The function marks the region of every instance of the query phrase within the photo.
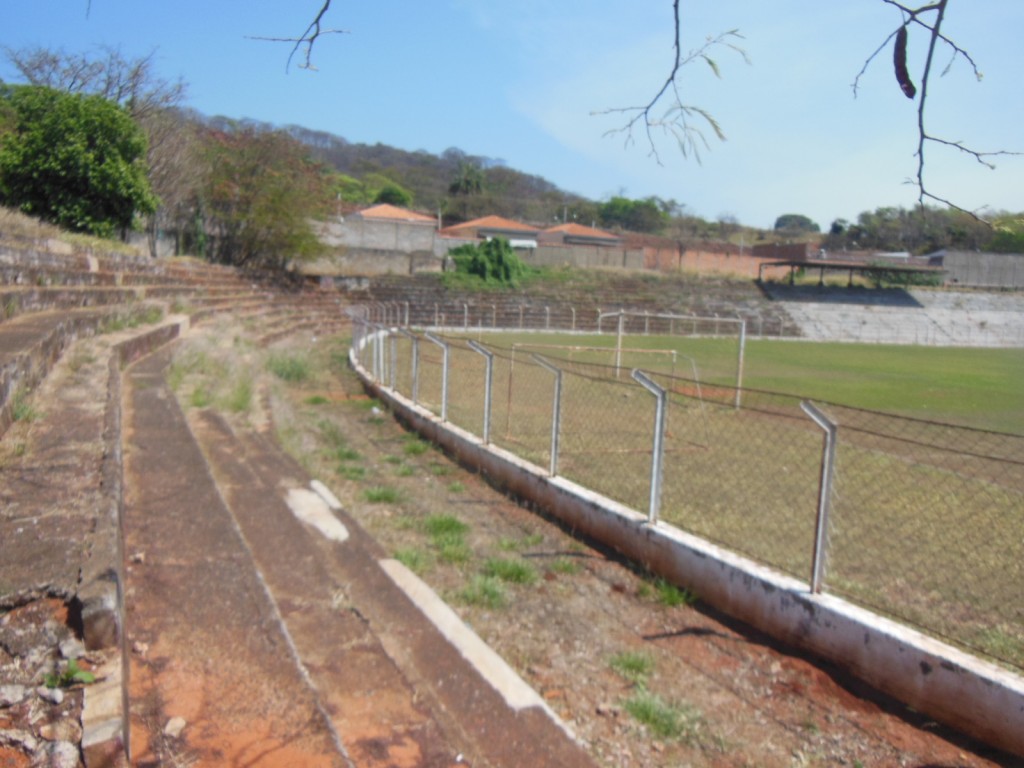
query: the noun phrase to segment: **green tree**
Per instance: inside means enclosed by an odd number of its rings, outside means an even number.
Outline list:
[[[465,244],[448,252],[455,264],[456,272],[475,275],[485,282],[515,287],[527,274],[529,269],[516,255],[508,240],[501,238],[494,238],[478,244]]]
[[[323,250],[310,225],[310,220],[324,211],[328,200],[327,177],[320,167],[308,160],[304,148],[283,132],[261,132],[249,129],[231,131],[210,131],[205,139],[209,171],[202,207],[205,218],[205,229],[212,237],[212,249],[209,255],[215,261],[240,266],[281,269],[294,260],[314,257]]]
[[[374,199],[374,203],[384,203],[407,208],[411,206],[413,199],[412,194],[406,189],[400,185],[394,182],[387,182],[377,193]]]
[[[153,213],[157,202],[147,181],[145,163],[146,141],[142,131],[123,109],[102,97],[63,93],[46,87],[28,86],[10,86],[0,91],[0,97],[12,119],[0,145],[0,200],[27,213],[73,230],[109,237],[132,226],[137,214]]]
[[[635,232],[650,233],[657,233],[664,227],[668,219],[667,215],[658,204],[657,198],[649,198],[641,200],[633,200],[617,195],[601,205],[597,211],[602,225],[609,227],[616,227]]]
[[[776,220],[774,226],[774,230],[779,233],[797,234],[808,233],[816,233],[820,232],[819,226],[808,217],[801,214],[782,214]]]

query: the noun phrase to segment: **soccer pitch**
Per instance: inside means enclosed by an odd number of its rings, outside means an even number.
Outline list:
[[[757,339],[747,341],[743,382],[745,388],[790,394],[806,398],[958,425],[1024,435],[1024,350],[833,343]],[[690,338],[675,336],[627,335],[622,344],[630,349],[675,350],[679,357],[674,375],[689,378],[689,359],[694,360],[702,383],[734,385],[737,343],[735,338]],[[535,345],[615,348],[615,334],[483,333],[480,340],[500,347],[528,349]],[[623,354],[624,367],[655,367],[666,373],[656,357]],[[569,355],[550,349],[542,353],[554,358]],[[611,352],[599,361],[595,356],[590,361],[611,364]],[[579,354],[573,359],[585,361]]]

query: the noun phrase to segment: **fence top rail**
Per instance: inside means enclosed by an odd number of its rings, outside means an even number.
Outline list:
[[[741,318],[725,317],[714,315],[701,315],[645,312],[636,310],[618,310],[610,312],[603,312],[598,315],[599,320],[621,316],[626,317],[699,321],[726,323],[741,325],[747,322]]]

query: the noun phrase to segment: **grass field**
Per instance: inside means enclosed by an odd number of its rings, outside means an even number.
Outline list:
[[[1024,435],[1024,350],[927,347],[758,340],[747,341],[744,386],[748,388],[790,394],[856,407],[978,428]],[[696,360],[702,381],[731,385],[735,380],[736,340],[661,336],[626,336],[623,344],[632,348],[671,349]],[[515,343],[615,347],[615,335],[525,334],[485,334],[485,342],[510,347]],[[676,375],[688,376],[686,367],[681,361]],[[655,365],[650,358],[638,364]],[[634,365],[626,355],[623,365]]]

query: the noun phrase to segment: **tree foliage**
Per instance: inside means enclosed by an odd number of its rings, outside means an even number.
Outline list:
[[[648,198],[640,200],[633,200],[619,196],[615,196],[598,207],[598,214],[600,221],[603,226],[644,233],[657,233],[664,227],[668,220],[668,214],[660,207],[656,198]]]
[[[324,210],[327,200],[326,177],[319,166],[309,160],[302,146],[281,131],[268,133],[241,128],[235,131],[209,131],[204,138],[208,175],[199,204],[206,230],[213,237],[209,253],[212,260],[237,266],[281,269],[294,259],[311,258],[320,252],[322,248],[310,225],[310,219]]]
[[[202,172],[193,123],[180,110],[187,88],[181,80],[168,81],[155,72],[154,53],[138,58],[126,58],[117,47],[101,47],[89,52],[76,52],[40,47],[28,47],[20,49],[4,48],[4,54],[29,84],[53,88],[67,93],[96,95],[121,105],[143,129],[147,140],[148,180],[159,201],[157,208],[149,218],[147,227],[152,255],[157,254],[157,236],[161,230],[181,231],[192,212],[189,205],[202,181]]]
[[[65,93],[42,86],[11,86],[0,92],[7,109],[9,125],[0,145],[0,200],[25,212],[73,230],[108,237],[132,226],[137,215],[155,211],[157,201],[150,188],[145,169],[146,138],[124,109],[102,97]]]
[[[990,250],[994,237],[999,233],[989,224],[964,211],[927,206],[922,209],[909,210],[899,207],[881,207],[874,210],[862,212],[854,223],[843,220],[834,221],[823,244],[830,250],[858,250],[903,251],[922,254],[945,248],[968,250]]]
[[[457,272],[476,276],[487,283],[513,287],[519,284],[521,280],[527,276],[529,269],[516,255],[508,240],[501,238],[495,238],[476,244],[465,244],[449,251],[449,255],[453,260]]]
[[[397,183],[392,181],[387,181],[382,187],[375,196],[373,202],[378,203],[383,203],[397,206],[407,208],[411,206],[413,201],[413,196],[409,191]]]
[[[784,214],[777,217],[774,226],[774,230],[778,233],[791,234],[820,233],[820,227],[807,216],[800,214]]]

